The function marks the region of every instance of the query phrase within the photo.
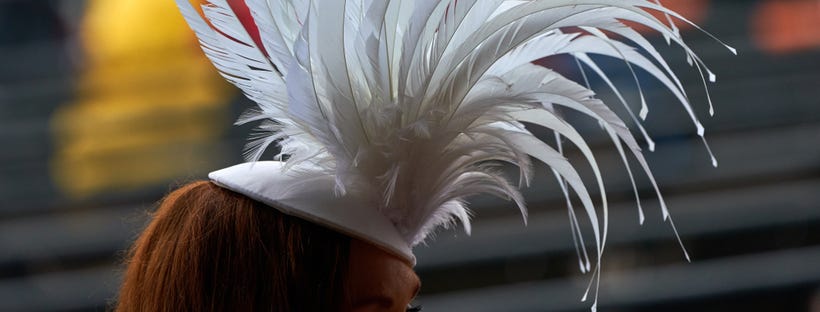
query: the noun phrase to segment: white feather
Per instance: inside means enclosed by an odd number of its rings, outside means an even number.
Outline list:
[[[530,63],[540,58],[560,54],[571,55],[597,75],[613,90],[651,150],[655,145],[614,83],[589,55],[594,54],[623,60],[634,75],[633,66],[645,70],[661,82],[682,104],[702,137],[704,132],[681,82],[661,55],[641,34],[622,24],[622,19],[647,26],[678,45],[706,81],[716,77],[684,42],[672,19],[692,23],[653,0],[573,0],[527,1],[479,0],[389,1],[367,0],[246,0],[261,35],[262,46],[257,46],[225,0],[212,0],[203,7],[208,25],[186,0],[176,0],[215,68],[260,106],[240,117],[239,123],[264,121],[249,143],[246,153],[251,160],[259,157],[268,145],[278,143],[292,168],[319,168],[306,174],[306,181],[335,181],[339,192],[354,192],[371,199],[411,245],[421,244],[437,228],[459,222],[470,233],[470,214],[465,200],[480,193],[513,200],[526,221],[527,210],[520,192],[496,166],[503,162],[519,168],[519,185],[529,185],[532,175],[531,158],[546,164],[555,175],[567,200],[572,233],[582,272],[593,272],[585,297],[594,289],[596,309],[601,259],[607,243],[608,206],[602,170],[583,136],[561,115],[560,110],[575,110],[600,123],[622,158],[636,196],[640,223],[644,217],[627,154],[635,158],[655,189],[664,217],[678,236],[658,186],[628,125],[589,89],[550,70]],[[601,196],[597,204],[572,164],[563,155],[562,137],[578,148],[593,171]],[[580,199],[592,230],[596,256],[593,270],[570,196],[570,190]],[[529,132],[522,122],[554,131],[558,150]],[[640,119],[646,118],[650,108],[638,85],[641,102]],[[648,13],[647,9],[664,13],[665,23]]]

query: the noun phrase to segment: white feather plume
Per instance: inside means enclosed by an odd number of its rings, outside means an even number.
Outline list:
[[[575,110],[599,122],[622,157],[634,189],[635,181],[627,157],[634,157],[656,189],[665,220],[670,216],[637,140],[624,121],[586,87],[531,62],[549,56],[561,54],[574,55],[582,69],[596,73],[615,93],[652,151],[654,143],[640,123],[650,111],[641,91],[639,120],[606,74],[589,55],[602,55],[624,60],[631,70],[639,67],[659,80],[683,105],[700,136],[705,135],[680,81],[657,50],[641,35],[621,22],[628,21],[645,25],[681,47],[690,63],[713,83],[715,76],[686,44],[671,19],[691,23],[653,0],[551,0],[547,1],[463,0],[338,0],[245,0],[260,31],[262,46],[256,44],[226,0],[207,0],[201,16],[187,0],[176,0],[184,16],[197,35],[204,50],[221,74],[260,106],[241,117],[238,123],[264,120],[245,151],[250,160],[256,160],[269,145],[277,142],[289,163],[308,162],[335,178],[338,192],[356,192],[368,196],[393,223],[411,246],[421,243],[434,229],[459,221],[469,234],[471,216],[464,199],[481,193],[514,200],[526,221],[527,210],[520,192],[495,165],[502,162],[519,167],[521,184],[530,184],[532,158],[547,165],[559,181],[567,200],[581,271],[594,271],[588,291],[597,288],[608,226],[608,205],[602,173],[593,153],[576,128],[562,117],[561,110]],[[594,199],[573,165],[562,154],[561,137],[578,147],[594,173],[601,199]],[[580,199],[594,235],[596,263],[592,268],[570,198],[570,189]],[[554,148],[529,132],[524,123],[554,131],[557,144]],[[668,21],[657,20],[648,10],[663,12]],[[638,200],[639,220],[643,223],[643,212]]]

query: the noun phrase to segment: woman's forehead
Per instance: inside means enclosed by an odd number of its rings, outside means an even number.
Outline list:
[[[351,241],[350,256],[350,267],[349,276],[353,292],[378,292],[382,295],[397,296],[402,299],[406,297],[412,298],[420,285],[419,279],[410,265],[401,259],[371,244],[354,239]]]

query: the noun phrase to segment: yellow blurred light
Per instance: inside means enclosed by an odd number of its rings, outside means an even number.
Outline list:
[[[230,124],[227,103],[234,93],[218,74],[199,48],[197,41],[179,13],[173,0],[91,0],[80,33],[85,53],[85,67],[78,79],[76,100],[59,108],[52,117],[52,132],[55,140],[56,150],[52,160],[52,174],[58,187],[71,197],[85,197],[109,190],[130,189],[154,185],[210,169],[224,157],[212,148]]]

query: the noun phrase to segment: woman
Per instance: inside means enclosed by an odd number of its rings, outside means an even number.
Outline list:
[[[403,311],[408,307],[419,288],[419,282],[409,263],[371,244],[282,213],[242,195],[220,187],[211,182],[200,181],[186,185],[168,195],[161,203],[152,220],[129,253],[129,260],[116,311]]]
[[[528,185],[532,174],[531,157],[549,166],[565,190],[577,193],[595,235],[595,254],[599,260],[606,242],[607,200],[599,167],[587,143],[564,117],[562,111],[576,111],[597,121],[613,141],[628,169],[627,152],[631,152],[654,183],[637,141],[622,120],[590,90],[532,61],[556,54],[569,54],[608,81],[588,52],[619,58],[654,75],[692,111],[680,83],[654,48],[622,20],[646,25],[681,45],[694,64],[708,71],[700,60],[683,42],[678,31],[646,11],[680,17],[652,1],[579,0],[521,1],[487,0],[429,1],[209,0],[198,10],[187,0],[177,0],[180,10],[218,71],[260,106],[239,118],[238,123],[263,121],[245,151],[249,160],[256,161],[272,142],[280,146],[280,161],[249,162],[210,173],[211,182],[194,183],[170,195],[134,248],[119,303],[120,311],[177,310],[401,311],[411,301],[420,284],[411,269],[415,262],[412,250],[438,228],[458,222],[470,233],[470,213],[465,200],[472,195],[487,194],[514,200],[526,221],[526,209],[521,194],[496,165],[503,162],[519,169],[521,185]],[[601,194],[601,220],[588,190],[571,163],[562,154],[562,138],[574,144],[592,168]],[[528,130],[536,126],[555,132],[556,146],[550,146]],[[584,257],[581,270],[593,272],[590,287],[597,290],[600,268]],[[616,39],[628,39],[649,52],[645,56]],[[574,232],[579,231],[572,208]]]

